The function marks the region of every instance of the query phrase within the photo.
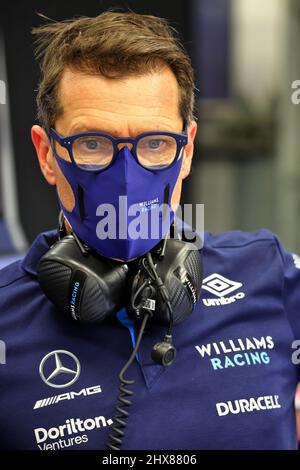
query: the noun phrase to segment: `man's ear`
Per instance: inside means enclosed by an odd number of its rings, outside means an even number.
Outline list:
[[[184,179],[189,175],[194,151],[194,140],[196,135],[197,129],[197,125],[196,121],[191,121],[191,122],[188,127],[188,143],[185,148],[184,153],[184,157],[181,170],[181,178]]]
[[[56,185],[56,180],[55,175],[53,169],[53,157],[51,147],[47,135],[45,131],[42,127],[38,125],[34,125],[31,130],[31,136],[37,155],[39,162],[40,167],[43,174],[45,178],[50,185]]]

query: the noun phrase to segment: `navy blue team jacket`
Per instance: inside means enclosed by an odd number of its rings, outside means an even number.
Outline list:
[[[275,235],[266,229],[253,233],[236,231],[215,235],[206,232],[203,250],[204,277],[201,295],[192,314],[174,329],[174,344],[177,349],[177,359],[169,368],[156,364],[150,358],[152,346],[164,337],[165,329],[155,324],[149,325],[143,337],[138,356],[124,376],[134,380],[132,403],[122,449],[293,449],[297,447],[294,398],[298,375],[300,324],[300,261],[297,256],[284,251]],[[80,324],[61,315],[42,292],[36,278],[37,263],[57,234],[57,230],[38,235],[24,259],[0,270],[0,337],[4,362],[4,342],[6,346],[6,362],[0,365],[0,448],[45,450],[74,449],[105,449],[113,421],[118,392],[119,372],[130,356],[139,329],[124,320],[124,312],[102,324]]]

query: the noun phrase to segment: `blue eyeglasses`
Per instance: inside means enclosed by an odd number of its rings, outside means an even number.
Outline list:
[[[103,171],[113,164],[119,151],[118,144],[123,143],[128,143],[132,144],[131,152],[136,161],[143,167],[149,170],[158,171],[171,167],[181,156],[181,150],[188,144],[187,128],[181,133],[159,132],[150,132],[141,134],[134,138],[127,137],[121,138],[115,138],[109,134],[94,132],[80,133],[65,137],[61,136],[55,129],[51,128],[47,133],[53,152],[62,159],[71,161],[79,168],[86,171]]]

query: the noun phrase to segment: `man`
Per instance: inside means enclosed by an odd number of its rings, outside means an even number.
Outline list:
[[[148,241],[105,239],[97,236],[98,203],[116,202],[117,195],[127,195],[134,203],[162,200],[172,207],[179,203],[182,183],[189,173],[193,154],[193,143],[197,127],[193,115],[193,75],[190,61],[164,20],[146,15],[106,12],[95,18],[82,18],[43,26],[33,31],[39,35],[38,57],[42,59],[38,101],[39,125],[32,126],[32,138],[43,174],[48,183],[56,186],[67,233],[72,230],[80,243],[108,258],[125,262],[137,259],[152,249],[154,244]],[[163,327],[153,321],[143,336],[136,359],[132,363],[127,376],[135,381],[125,428],[120,431],[122,449],[293,449],[297,446],[294,404],[294,396],[298,378],[297,351],[292,349],[293,340],[298,337],[300,325],[298,308],[299,264],[297,257],[286,253],[275,236],[266,229],[255,233],[230,232],[218,235],[206,234],[201,253],[204,273],[202,291],[192,314],[175,326],[173,340],[177,350],[177,359],[169,368],[151,360],[152,346],[162,339]],[[14,449],[104,449],[115,424],[115,407],[118,390],[118,374],[132,352],[138,333],[137,324],[117,315],[101,323],[81,323],[62,315],[41,289],[37,277],[38,262],[58,238],[58,230],[38,235],[23,261],[11,265],[0,272],[0,331],[7,348],[7,364],[0,367],[0,447]]]

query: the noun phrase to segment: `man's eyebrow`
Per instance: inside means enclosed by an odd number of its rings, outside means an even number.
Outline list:
[[[70,134],[75,134],[89,132],[96,132],[110,134],[110,135],[115,136],[117,135],[117,132],[113,130],[107,130],[96,126],[82,125],[76,125],[75,127],[71,128]]]
[[[99,133],[108,134],[116,138],[120,137],[124,137],[121,135],[119,131],[115,130],[109,130],[97,127],[98,126],[81,125],[77,125],[72,128],[71,127],[70,135],[88,132],[95,132]],[[158,134],[161,132],[173,132],[171,131],[167,131],[158,129],[148,128],[143,130],[139,128],[135,134],[135,136],[149,132],[157,132]]]

